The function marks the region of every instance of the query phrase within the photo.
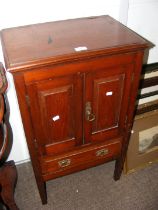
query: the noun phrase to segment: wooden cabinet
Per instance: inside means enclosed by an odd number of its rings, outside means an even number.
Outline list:
[[[43,204],[47,202],[45,184],[45,182],[51,179],[104,163],[111,160],[116,160],[114,179],[116,180],[120,178],[128,144],[133,119],[135,100],[137,93],[139,79],[144,51],[148,46],[147,42],[136,34],[113,19],[108,16],[84,18],[47,23],[2,30],[1,36],[6,65],[6,69],[13,74],[16,89],[27,141],[38,187]]]

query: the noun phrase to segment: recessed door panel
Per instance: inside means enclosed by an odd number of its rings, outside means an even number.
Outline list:
[[[94,92],[93,103],[93,109],[95,113],[96,118],[93,124],[93,127],[92,132],[97,132],[102,131],[113,128],[118,126],[119,120],[120,107],[122,98],[123,84],[124,78],[124,74],[115,76],[99,79],[95,79],[94,82],[94,87],[93,94]]]
[[[73,86],[71,85],[66,85],[68,86],[63,86],[56,88],[48,90],[38,92],[39,101],[41,101],[40,106],[41,115],[44,123],[47,128],[47,130],[45,134],[47,137],[47,141],[49,141],[49,143],[56,142],[64,140],[66,140],[74,138],[74,129],[73,112],[73,110],[74,112],[72,100],[73,102]]]

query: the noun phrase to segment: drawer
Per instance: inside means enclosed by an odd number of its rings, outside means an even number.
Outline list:
[[[43,174],[48,173],[54,173],[60,171],[69,169],[81,165],[86,165],[86,164],[91,162],[105,159],[105,163],[107,158],[108,161],[110,159],[108,158],[114,159],[120,154],[121,148],[121,140],[116,140],[109,143],[106,142],[106,144],[104,143],[98,145],[94,145],[82,147],[71,152],[66,153],[66,154],[53,157],[48,156],[41,159],[41,164],[42,172]]]

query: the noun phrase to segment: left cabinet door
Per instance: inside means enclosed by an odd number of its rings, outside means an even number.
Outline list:
[[[26,84],[26,87],[29,100],[29,107],[32,120],[33,128],[38,150],[41,155],[48,155],[59,154],[70,150],[77,146],[82,145],[82,81],[82,77],[77,74],[72,74],[74,75],[56,77],[50,78],[46,80],[39,81],[28,84]]]

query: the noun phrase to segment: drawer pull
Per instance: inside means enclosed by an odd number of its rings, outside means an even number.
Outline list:
[[[70,159],[63,159],[65,160],[58,161],[58,165],[63,168],[64,167],[66,167],[70,165],[71,161]]]
[[[101,149],[97,151],[96,150],[96,154],[97,158],[99,156],[101,156],[101,157],[106,155],[110,152],[109,151],[108,149]]]

